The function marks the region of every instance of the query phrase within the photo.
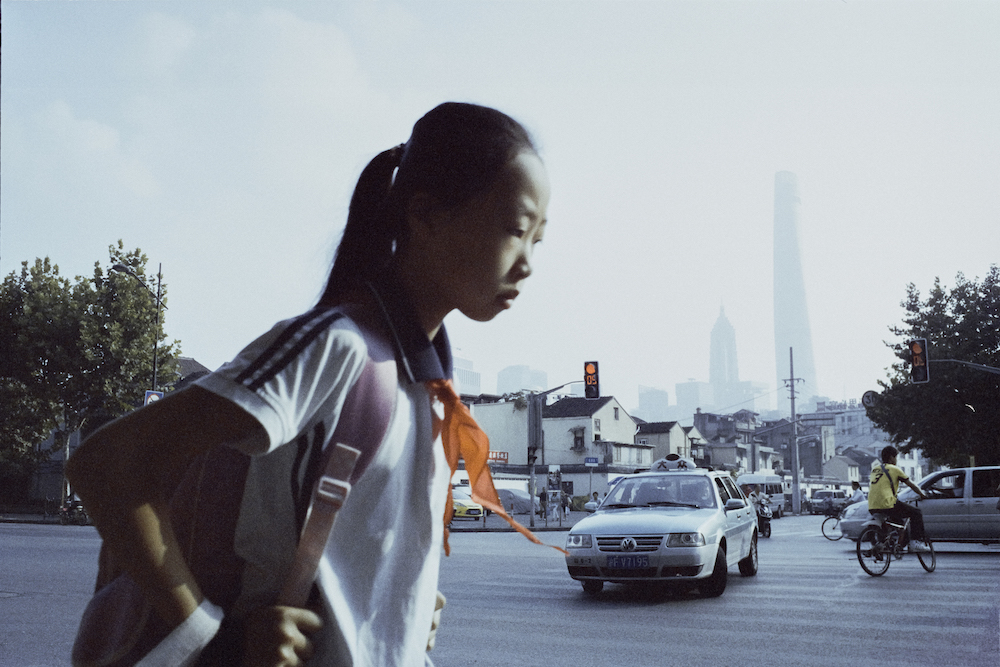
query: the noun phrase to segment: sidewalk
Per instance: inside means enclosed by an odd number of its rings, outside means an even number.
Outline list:
[[[53,514],[47,517],[40,513],[36,514],[28,514],[6,513],[0,515],[0,523],[18,523],[41,524],[59,524],[58,517]]]

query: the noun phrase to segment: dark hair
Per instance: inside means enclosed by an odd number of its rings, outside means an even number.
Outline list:
[[[883,463],[889,458],[896,456],[898,454],[898,450],[890,445],[885,447],[881,451],[881,459]]]
[[[407,244],[406,210],[411,197],[418,192],[430,195],[443,207],[456,207],[490,188],[505,166],[521,152],[538,153],[529,135],[517,121],[494,109],[471,104],[448,102],[438,106],[418,120],[407,143],[380,153],[362,171],[352,197],[347,221],[324,292],[319,302],[328,305],[339,303],[349,291],[355,289],[388,267],[396,253]]]

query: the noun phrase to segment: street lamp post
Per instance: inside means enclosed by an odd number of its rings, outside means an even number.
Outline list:
[[[128,274],[141,284],[150,294],[156,300],[156,313],[154,335],[153,358],[152,385],[151,390],[157,391],[158,358],[158,347],[160,312],[161,308],[168,308],[162,303],[161,296],[162,272],[162,264],[160,262],[157,277],[157,291],[154,293],[148,285],[129,267],[123,264],[115,264],[112,268],[112,270]]]

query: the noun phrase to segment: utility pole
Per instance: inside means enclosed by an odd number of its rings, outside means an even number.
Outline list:
[[[796,411],[795,406],[796,392],[795,383],[804,381],[795,377],[794,368],[793,348],[789,347],[790,377],[784,381],[790,390],[791,425],[792,429],[791,439],[792,479],[792,512],[796,515],[800,514],[801,510],[800,483],[799,470],[800,470]]]

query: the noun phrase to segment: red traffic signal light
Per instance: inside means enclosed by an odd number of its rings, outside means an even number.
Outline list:
[[[585,397],[589,399],[595,399],[600,397],[598,370],[598,362],[594,361],[585,362],[584,369]]]
[[[908,343],[908,347],[910,356],[910,374],[912,383],[925,383],[929,381],[929,369],[928,362],[927,343],[926,339],[914,339]]]

